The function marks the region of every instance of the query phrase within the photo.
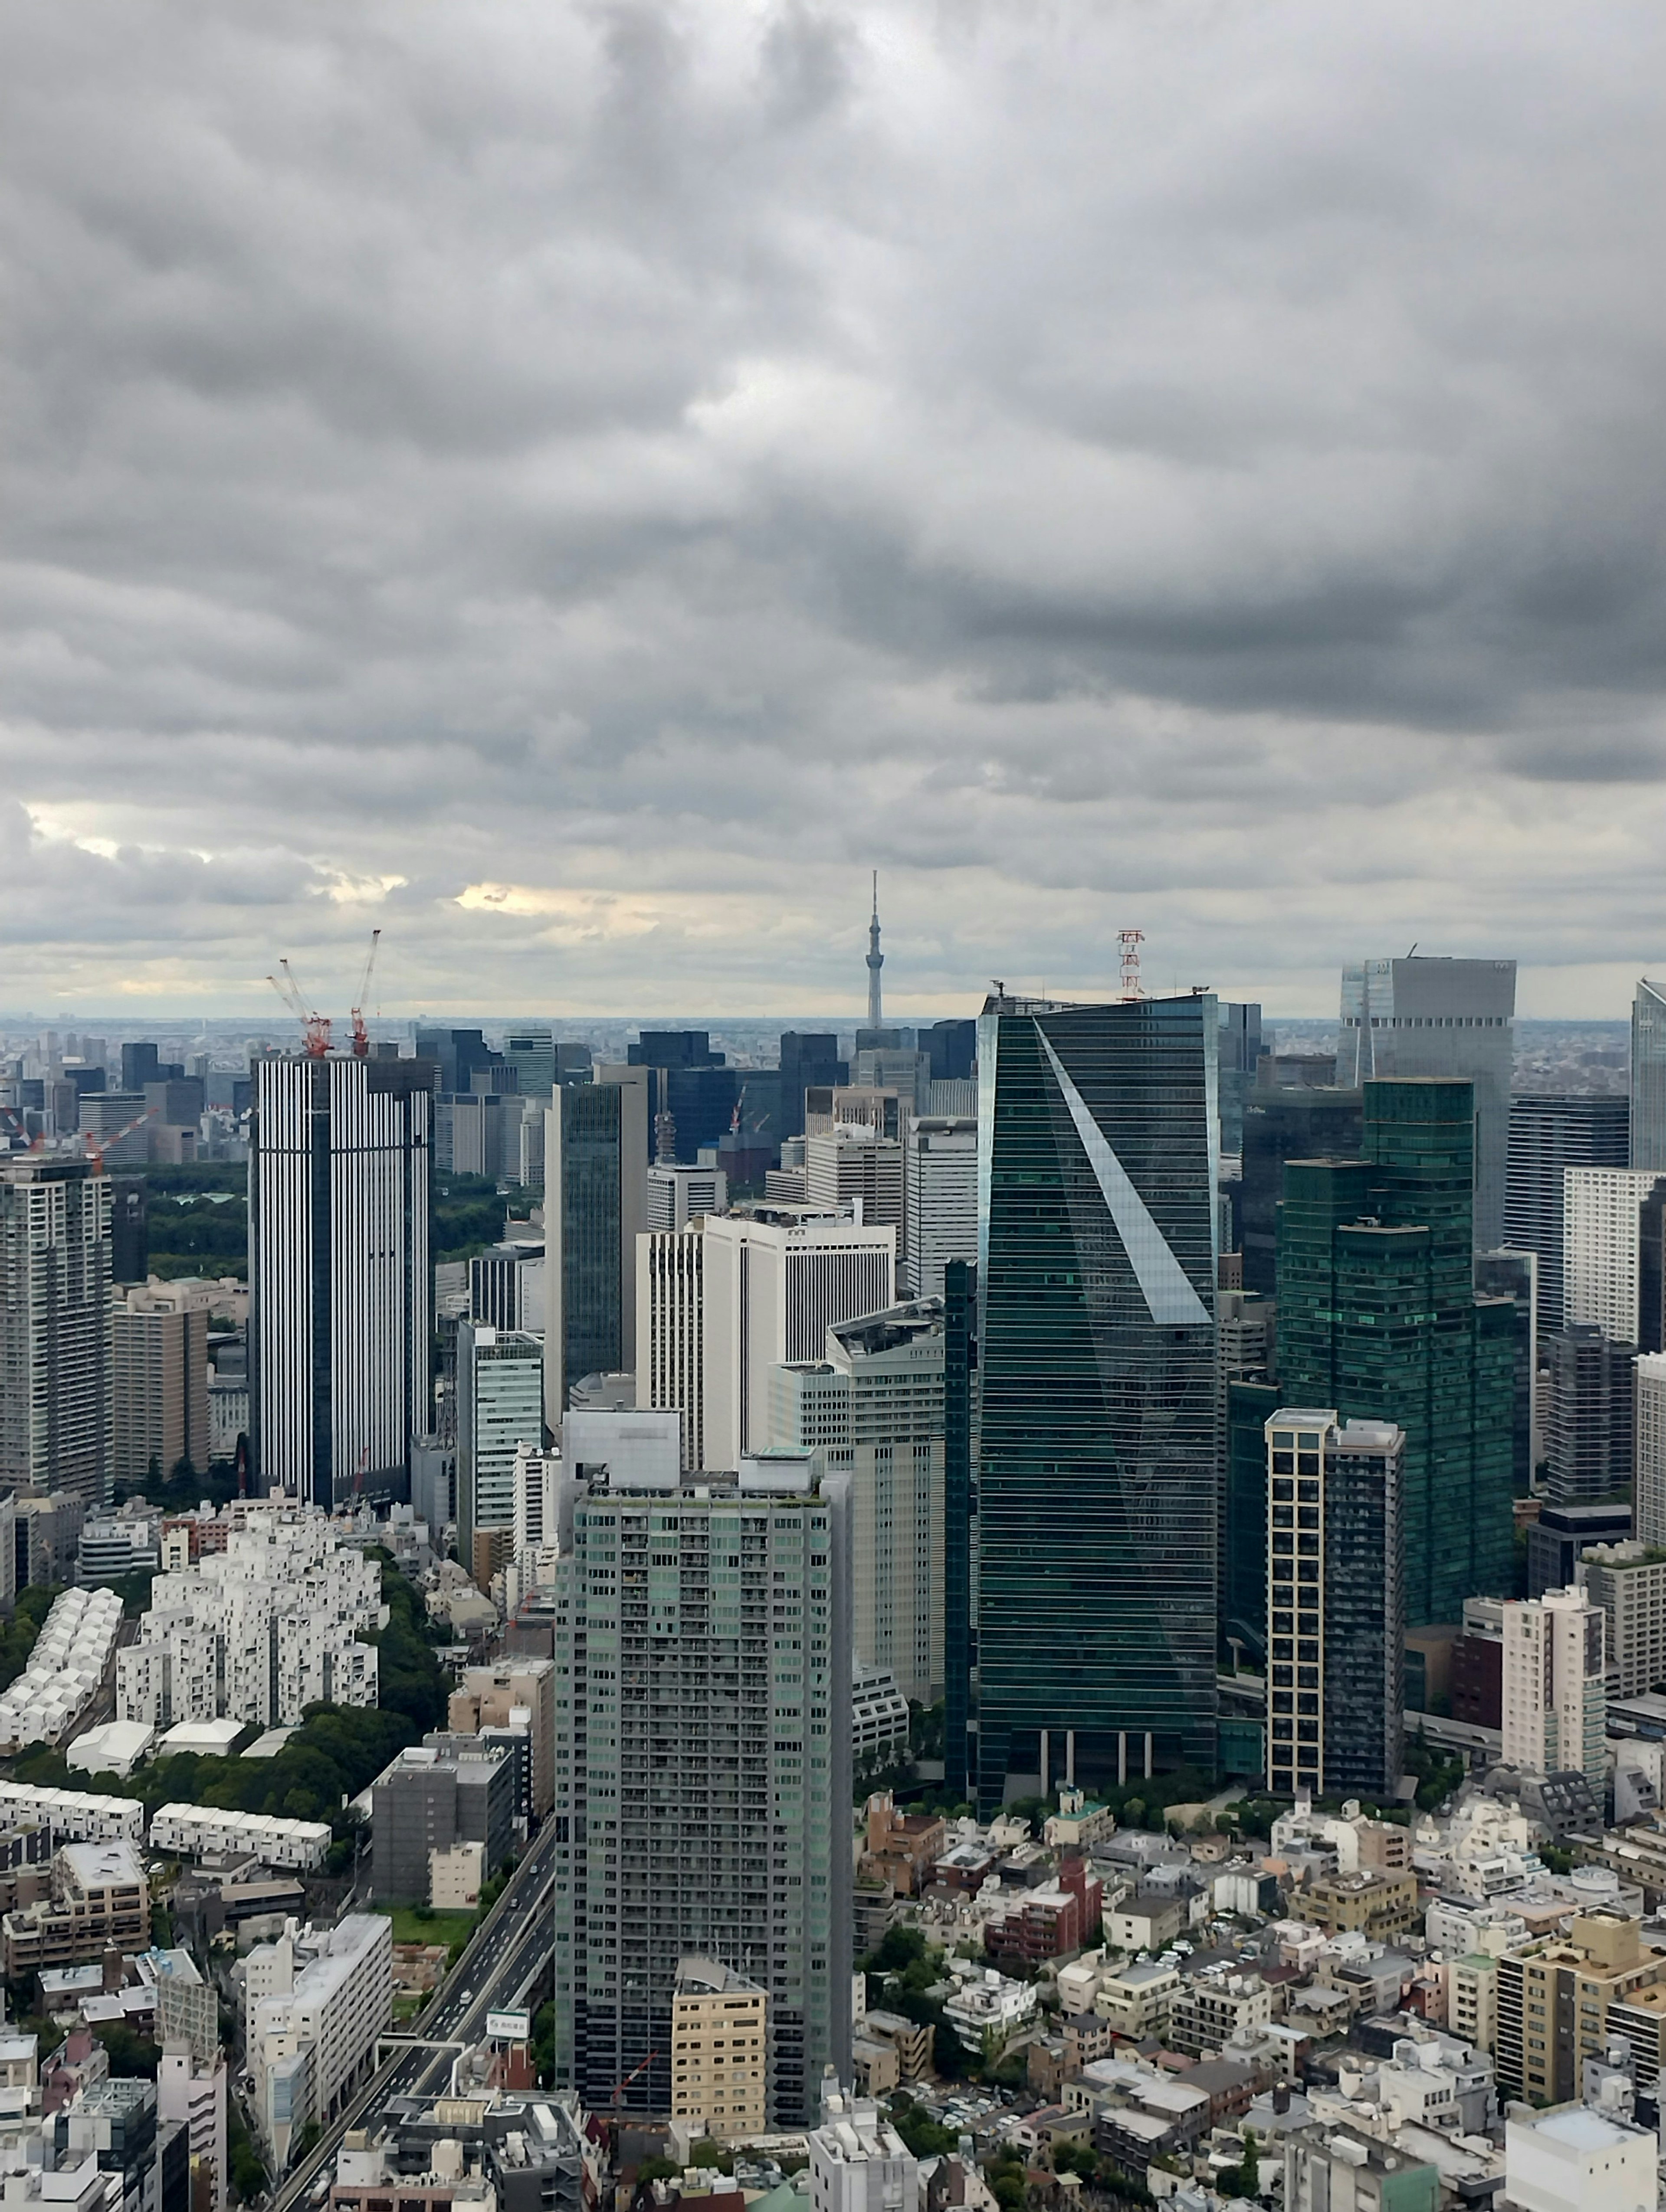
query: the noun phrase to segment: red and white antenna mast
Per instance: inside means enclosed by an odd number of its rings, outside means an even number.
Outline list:
[[[1144,941],[1144,933],[1138,929],[1122,929],[1119,933],[1121,976],[1121,1000],[1124,1002],[1139,1001],[1144,995],[1140,983],[1139,945]]]

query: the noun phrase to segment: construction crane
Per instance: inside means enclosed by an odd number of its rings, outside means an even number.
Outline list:
[[[608,2108],[616,2112],[618,2108],[618,2100],[635,2080],[648,2069],[660,2054],[655,2050],[650,2051],[645,2058],[617,2083],[610,2096]]]
[[[267,979],[302,1026],[305,1054],[307,1058],[323,1058],[330,1050],[331,1020],[312,1008],[294,976],[289,958],[282,957],[278,964],[281,975],[269,975]]]
[[[132,1133],[161,1110],[160,1106],[153,1106],[145,1109],[113,1133],[82,1132],[83,1146],[97,1172],[103,1173],[106,1155],[125,1137]]]
[[[352,1052],[355,1058],[364,1059],[369,1055],[369,1041],[364,1011],[369,999],[369,988],[377,957],[380,932],[380,928],[374,928],[371,933],[369,947],[357,994],[357,998],[350,1011],[352,1034]]]

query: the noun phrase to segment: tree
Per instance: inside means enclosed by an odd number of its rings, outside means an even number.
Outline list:
[[[1243,2132],[1243,2150],[1239,2169],[1241,2193],[1247,2197],[1256,2197],[1260,2193],[1258,2144],[1254,2130],[1246,2126]]]

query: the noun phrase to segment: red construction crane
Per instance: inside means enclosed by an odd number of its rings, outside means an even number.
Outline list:
[[[161,1109],[158,1105],[145,1109],[113,1133],[81,1132],[85,1151],[99,1173],[103,1171],[106,1155],[121,1140],[142,1127],[143,1123]]]
[[[608,2100],[609,2110],[617,2110],[619,2099],[634,2081],[648,2069],[660,2055],[657,2050],[652,2051],[617,2084]]]
[[[277,975],[267,979],[302,1025],[305,1055],[309,1058],[325,1057],[330,1048],[331,1024],[330,1018],[312,1008],[295,980],[287,957],[278,962],[282,981]]]
[[[355,1057],[363,1059],[369,1055],[369,1041],[364,1013],[364,1009],[369,1000],[369,988],[376,960],[380,933],[380,927],[371,932],[369,948],[357,994],[357,1000],[350,1010],[352,1033],[352,1051]]]

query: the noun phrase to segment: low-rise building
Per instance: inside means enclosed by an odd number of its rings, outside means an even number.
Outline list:
[[[488,1880],[505,1861],[513,1845],[517,1769],[511,1747],[483,1740],[477,1749],[465,1748],[468,1738],[457,1738],[443,1747],[435,1743],[408,1747],[388,1766],[373,1786],[373,1881],[380,1900],[423,1899],[430,1890],[430,1854],[466,1841],[482,1845]]]
[[[1310,2130],[1286,2142],[1284,2152],[1284,2202],[1287,2212],[1322,2212],[1322,2208],[1347,2206],[1351,2212],[1438,2212],[1441,2195],[1438,2168],[1348,2127]]]
[[[871,1877],[890,1881],[897,1895],[915,1895],[924,1889],[947,1844],[946,1823],[937,1814],[905,1814],[896,1807],[888,1790],[869,1796],[866,1809],[866,1844],[860,1870]]]
[[[255,1853],[268,1866],[312,1871],[324,1867],[332,1835],[326,1823],[170,1802],[159,1809],[152,1819],[150,1840],[153,1850],[198,1859],[215,1854],[238,1851]]]
[[[457,1843],[448,1848],[430,1850],[429,1903],[435,1911],[472,1911],[477,1909],[484,1881],[484,1845],[478,1841]]]
[[[1102,1977],[1094,2001],[1095,2013],[1120,2035],[1135,2042],[1168,2036],[1173,2008],[1183,1985],[1177,1967],[1159,1960],[1135,1961]]]
[[[1411,1929],[1419,1919],[1418,1886],[1414,1873],[1362,1871],[1348,1875],[1340,1874],[1316,1881],[1304,1894],[1304,1908],[1326,1936],[1358,1932],[1376,1942],[1391,1942]]]
[[[1167,1948],[1189,1925],[1189,1905],[1187,1896],[1143,1886],[1120,1898],[1102,1917],[1106,1941],[1123,1951],[1158,1953]]]
[[[1274,2016],[1274,1991],[1259,1974],[1211,1971],[1187,1979],[1175,1994],[1170,2010],[1168,2039],[1174,2049],[1194,2056],[1219,2051],[1237,2033],[1269,2025]]]
[[[1037,2014],[1039,1995],[1035,1986],[1007,1979],[992,1968],[963,1982],[944,2005],[945,2018],[973,2048],[998,2052],[1018,2028]]]
[[[47,1968],[100,1959],[107,1950],[131,1951],[146,1945],[149,1936],[149,1897],[143,1863],[131,1843],[117,1842],[65,1844],[52,1860],[51,1899],[8,1911],[0,1921],[0,1939],[7,1980],[23,1981]]]
[[[672,2005],[672,2118],[702,2123],[706,2135],[718,2141],[741,2139],[764,2130],[767,2117],[769,1997],[767,1990],[714,1960],[690,1956],[679,1960]]]
[[[1505,2200],[1522,2212],[1655,2212],[1657,2198],[1657,2142],[1654,2132],[1594,2111],[1583,2103],[1569,2101],[1540,2112],[1519,2103],[1510,2106],[1505,2125]]]
[[[816,2212],[913,2212],[920,2199],[917,2164],[883,2112],[875,2103],[836,2093],[824,2095],[821,2124],[809,2133],[812,2185],[811,2200]]]

